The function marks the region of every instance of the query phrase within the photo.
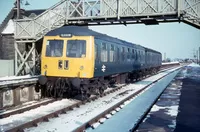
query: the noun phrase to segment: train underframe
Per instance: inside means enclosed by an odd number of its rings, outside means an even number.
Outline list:
[[[35,88],[36,92],[39,92],[41,89],[41,93],[42,97],[67,98],[74,98],[82,100],[84,100],[88,98],[92,95],[99,95],[103,94],[105,90],[109,87],[112,87],[116,85],[114,84],[121,84],[130,83],[141,79],[149,75],[157,73],[159,71],[160,67],[154,67],[154,68],[139,70],[127,73],[118,74],[109,76],[99,77],[89,79],[73,78],[53,77],[47,77],[41,76],[38,83]]]

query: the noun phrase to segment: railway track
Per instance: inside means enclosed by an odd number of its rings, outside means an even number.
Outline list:
[[[96,128],[101,124],[103,124],[106,119],[108,119],[117,112],[118,112],[122,109],[124,109],[122,108],[133,100],[135,99],[135,97],[139,95],[140,94],[141,94],[147,90],[150,86],[159,81],[170,74],[174,72],[175,71],[172,71],[167,74],[152,82],[144,87],[138,91],[130,95],[124,99],[113,106],[104,111],[95,117],[85,123],[73,131],[76,132],[82,132],[89,128],[95,129]],[[152,108],[150,107],[144,114],[138,123],[138,124],[134,125],[136,126],[132,128],[134,129],[129,130],[132,131],[136,130],[137,126],[142,120],[149,111]],[[160,96],[161,96],[162,93],[161,93],[152,104],[152,107]]]
[[[55,99],[47,99],[39,101],[38,101],[35,103],[30,105],[24,106],[20,108],[15,109],[13,108],[9,110],[2,110],[5,112],[1,112],[0,115],[0,119],[8,117],[12,115],[18,114],[28,111],[32,109],[34,109],[43,105],[48,105],[46,104],[52,103],[56,101]]]
[[[23,106],[19,106],[21,107],[23,108],[19,108],[18,109],[19,105],[16,109],[16,107],[11,107],[7,109],[8,108],[3,109],[0,114],[0,119],[8,117],[12,115],[13,115],[25,112],[29,110],[34,109],[43,105],[48,105],[46,104],[52,103],[56,101],[56,99],[48,99],[44,100],[38,101],[32,105]],[[106,91],[103,95],[99,95],[102,97],[110,93],[112,93],[118,90],[124,86],[126,85],[122,85],[122,86],[116,88],[109,91]],[[160,72],[166,71],[168,68],[164,69],[161,69]],[[93,100],[97,97],[93,97],[88,100]],[[22,80],[20,79],[15,79],[18,80]],[[146,78],[149,77],[148,75]],[[0,82],[2,81],[1,79]],[[31,77],[30,79],[32,79]]]
[[[33,126],[37,126],[37,123],[40,122],[48,121],[49,118],[58,117],[59,114],[67,113],[66,112],[74,109],[75,108],[81,107],[80,106],[93,101],[99,98],[100,97],[102,97],[115,92],[122,88],[124,85],[121,86],[111,90],[106,91],[104,94],[98,96],[94,96],[89,99],[85,101],[78,101],[75,103],[71,105],[55,111],[46,115],[42,116],[39,118],[33,120],[29,122],[24,123],[20,125],[19,125],[16,127],[6,130],[7,131],[21,131],[26,128],[32,127]],[[133,94],[132,97],[140,93],[146,89],[147,88],[144,88],[140,90]],[[97,121],[97,118],[93,119],[90,123],[89,121],[86,125],[91,124],[91,122],[96,121]],[[23,110],[26,111],[34,108],[35,106],[31,107],[33,108],[27,108]],[[103,115],[112,109],[113,111],[113,108],[110,108],[110,109],[106,111]],[[82,127],[78,129],[78,131],[84,128],[84,126],[82,126]],[[126,100],[131,98],[131,96],[126,99]],[[119,104],[119,103],[115,105],[117,107]],[[166,70],[162,70],[161,72],[165,71]],[[97,117],[101,117],[100,115]],[[39,104],[37,107],[40,106]],[[8,113],[7,116],[9,116]],[[149,85],[151,85],[150,83]],[[123,101],[125,101],[124,99]]]
[[[35,85],[36,81],[37,83],[38,77],[39,76],[22,76],[20,77],[13,77],[6,79],[5,77],[4,79],[0,78],[0,86],[1,91],[0,92],[4,92],[9,89],[10,89],[9,85],[13,87],[14,85],[15,87],[20,86],[20,90],[23,90],[24,87],[28,87],[27,88],[31,86]],[[9,117],[7,116],[11,115],[24,112],[26,111],[40,106],[44,104],[39,105],[41,104],[36,104],[29,108],[27,107],[28,108],[23,108],[16,111],[12,112],[12,114],[4,114],[0,113],[0,119],[5,117]],[[11,109],[14,109],[19,106],[23,106],[22,105],[23,102],[18,102],[18,104],[14,104],[14,103],[11,105],[6,106],[1,108],[0,106],[1,111],[0,112],[3,111],[7,111]],[[173,68],[171,67],[166,67],[165,65],[165,68],[161,68],[160,72],[167,70],[169,68]],[[150,75],[146,76],[149,77],[149,76]],[[16,83],[19,82],[19,84]],[[2,86],[3,89],[1,89]],[[29,84],[28,86],[26,85]],[[1,103],[2,103],[4,102],[0,102]],[[1,98],[0,100],[1,101]]]

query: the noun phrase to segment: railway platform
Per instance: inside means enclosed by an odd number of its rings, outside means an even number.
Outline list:
[[[198,73],[199,77],[195,78],[187,78],[183,80],[183,83],[181,93],[182,93],[180,98],[179,111],[177,118],[177,124],[175,130],[175,132],[188,131],[195,132],[199,132],[200,130],[200,92],[200,68],[199,66],[199,71]]]
[[[168,131],[181,132],[185,131],[198,132],[200,131],[200,113],[199,115],[200,107],[199,103],[200,101],[200,67],[198,66],[188,66],[187,68],[180,73],[179,74],[171,84],[164,92],[163,94],[158,101],[152,108],[150,112],[146,117],[145,119],[140,125],[137,130],[137,132],[157,131],[168,132]]]

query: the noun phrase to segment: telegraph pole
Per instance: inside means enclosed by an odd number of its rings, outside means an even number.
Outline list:
[[[199,62],[199,58],[198,49],[196,52],[197,59],[197,63],[196,61],[197,65]]]
[[[164,63],[166,60],[166,53],[164,53]]]
[[[200,46],[199,48],[199,66],[200,64]]]

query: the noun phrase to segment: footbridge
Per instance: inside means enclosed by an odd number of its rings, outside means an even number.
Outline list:
[[[31,74],[35,74],[35,66],[38,55],[36,48],[36,42],[42,38],[48,32],[57,28],[61,27],[65,25],[97,25],[130,24],[143,23],[146,25],[158,24],[164,22],[183,22],[200,29],[200,0],[61,0],[61,1],[48,9],[40,15],[32,19],[28,18],[21,19],[15,20],[15,67],[16,75],[22,74],[23,69],[28,69]],[[21,44],[28,44],[29,49],[25,52],[20,52],[17,46]]]

